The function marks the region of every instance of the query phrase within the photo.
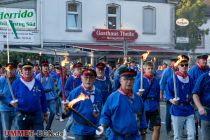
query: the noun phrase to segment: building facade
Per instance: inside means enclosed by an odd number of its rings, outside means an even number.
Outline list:
[[[100,55],[106,55],[110,60],[116,58],[127,55],[138,59],[140,54],[148,50],[151,50],[151,57],[163,58],[171,57],[171,55],[176,55],[180,52],[174,49],[174,19],[175,5],[164,0],[160,0],[155,2],[151,0],[146,2],[142,0],[138,1],[122,0],[105,0],[101,1],[95,0],[40,0],[18,0],[4,1],[4,0],[0,2],[0,10],[11,8],[34,9],[36,16],[36,21],[35,19],[36,26],[32,29],[28,28],[17,30],[17,34],[24,32],[28,32],[33,34],[30,41],[23,43],[11,39],[10,44],[14,49],[29,48],[27,51],[33,51],[47,53],[57,51],[65,51],[76,59],[76,56],[85,58],[85,62],[95,63],[94,62]],[[0,43],[5,47],[6,44],[5,39]],[[127,52],[123,51],[123,48],[127,48]],[[6,31],[5,27],[0,29]],[[89,56],[90,60],[85,57]]]

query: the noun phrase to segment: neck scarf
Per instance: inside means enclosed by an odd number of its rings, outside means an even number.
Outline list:
[[[176,71],[175,74],[183,78],[184,79],[188,77],[188,74],[186,73],[182,73],[178,71]]]
[[[151,76],[149,76],[145,74],[143,74],[143,77],[148,78],[146,79],[152,80],[153,79],[153,75]]]
[[[202,70],[206,70],[206,66],[201,66],[201,65],[197,63],[198,64],[196,64],[198,68]]]
[[[24,78],[26,77],[21,76],[21,79],[26,82],[31,82],[33,80],[33,76],[29,79]]]
[[[118,90],[120,93],[121,94],[129,97],[133,96],[133,91],[131,89],[129,92],[125,92],[122,88],[121,86]]]

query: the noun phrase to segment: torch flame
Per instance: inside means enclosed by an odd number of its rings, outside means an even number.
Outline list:
[[[174,65],[175,67],[179,66],[177,65],[184,60],[187,60],[183,57],[181,56],[183,55],[180,55],[176,58],[178,59]]]
[[[68,103],[68,107],[71,108],[73,107],[73,105],[80,101],[82,101],[88,99],[89,99],[89,97],[83,93],[81,93],[78,97],[74,99],[70,102]]]
[[[151,51],[147,51],[147,52],[142,54],[141,57],[143,60],[144,62],[146,60],[150,52]]]
[[[66,63],[67,65],[69,62],[68,57],[64,57],[66,58],[62,61],[61,62],[61,66],[64,67]]]

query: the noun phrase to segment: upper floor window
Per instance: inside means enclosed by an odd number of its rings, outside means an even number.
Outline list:
[[[71,2],[67,2],[67,29],[73,30],[77,30],[82,28],[82,6],[80,2],[69,1]]]
[[[156,33],[156,11],[155,7],[149,6],[147,6],[143,8],[143,33],[154,34]]]
[[[107,7],[107,25],[108,29],[116,29],[120,28],[120,23],[121,25],[120,20],[120,6],[115,4],[109,4]]]

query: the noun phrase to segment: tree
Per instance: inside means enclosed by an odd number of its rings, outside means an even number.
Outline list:
[[[22,62],[24,62],[28,60],[30,60],[30,61],[35,63],[35,61],[40,61],[46,59],[48,59],[50,56],[43,54],[42,53],[41,58],[39,54],[33,53],[28,53],[16,52],[12,52],[11,50],[10,55],[10,62],[17,63],[24,61]],[[7,64],[7,51],[0,51],[0,64],[5,65]]]
[[[182,43],[177,43],[176,46],[177,49],[186,50],[192,50],[193,53],[197,45],[201,43],[201,39],[200,37],[206,34],[208,34],[209,30],[210,29],[201,29],[200,27],[207,22],[207,19],[205,18],[204,11],[206,7],[207,9],[207,5],[203,2],[205,0],[180,0],[176,8],[176,19],[181,18],[185,18],[189,20],[189,25],[184,27],[178,26],[176,24],[176,36],[179,37],[189,37],[189,43],[181,44]]]

